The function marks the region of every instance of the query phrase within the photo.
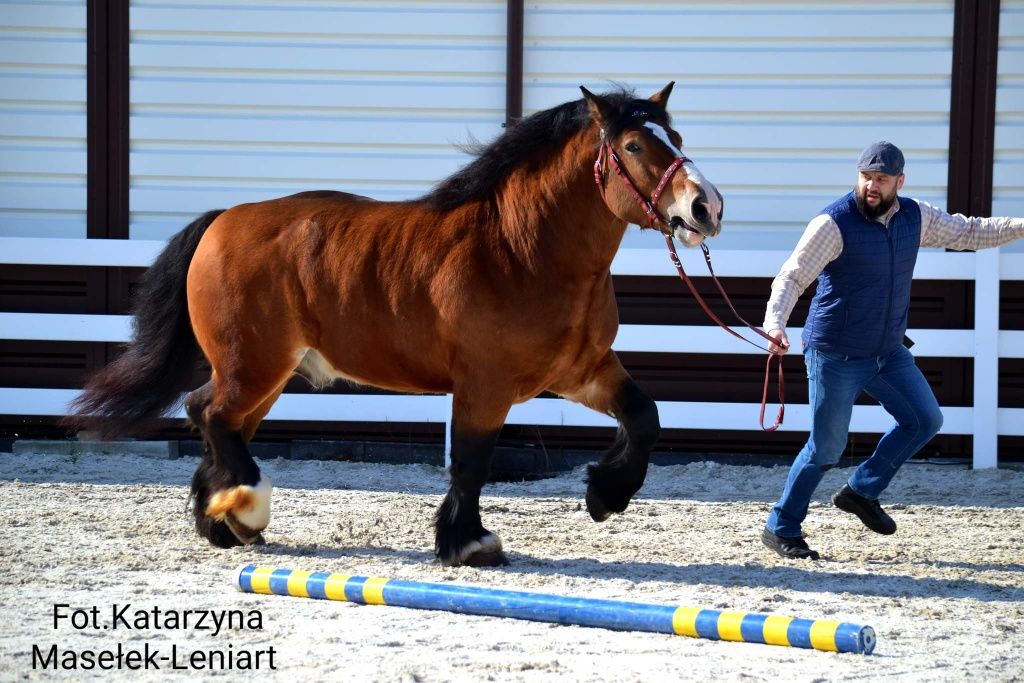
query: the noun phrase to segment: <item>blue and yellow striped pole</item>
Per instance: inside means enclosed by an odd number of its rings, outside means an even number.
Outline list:
[[[721,640],[760,643],[832,651],[871,654],[877,641],[872,627],[834,621],[801,619],[784,616],[679,607],[464,586],[245,565],[236,572],[235,584],[239,591],[444,611],[621,630],[645,631]]]

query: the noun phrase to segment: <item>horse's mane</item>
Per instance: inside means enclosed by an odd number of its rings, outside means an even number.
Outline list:
[[[471,201],[485,199],[498,184],[507,177],[512,170],[530,159],[543,148],[555,148],[592,123],[586,102],[583,98],[535,113],[510,125],[503,134],[490,144],[470,145],[467,150],[476,155],[476,159],[451,176],[441,182],[420,200],[439,210],[450,210]],[[669,114],[648,100],[636,98],[632,90],[621,87],[601,96],[610,106],[611,114],[605,133],[613,138],[632,120],[639,116],[668,125],[670,120]]]

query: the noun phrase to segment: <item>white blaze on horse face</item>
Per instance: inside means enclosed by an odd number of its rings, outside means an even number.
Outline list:
[[[669,207],[667,214],[670,220],[673,216],[682,217],[686,223],[695,227],[704,227],[705,221],[695,219],[692,212],[693,203],[702,193],[712,230],[708,236],[715,236],[720,231],[719,216],[723,213],[720,195],[716,187],[706,179],[700,171],[691,161],[687,160],[683,165],[688,179],[693,184]],[[679,159],[686,156],[673,142],[664,127],[649,121],[643,124]],[[677,240],[689,246],[698,246],[705,237],[684,228],[676,228],[673,233]]]
[[[677,158],[685,156],[681,150],[673,143],[666,130],[660,125],[649,121],[644,123],[644,127],[648,128],[660,140],[674,153]]]

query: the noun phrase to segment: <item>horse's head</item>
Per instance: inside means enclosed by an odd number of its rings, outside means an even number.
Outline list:
[[[704,177],[692,161],[682,151],[682,138],[671,126],[666,107],[674,82],[670,84],[649,99],[612,100],[592,93],[581,86],[591,117],[601,136],[601,148],[595,167],[595,178],[608,208],[620,219],[646,227],[653,227],[673,236],[685,246],[698,246],[707,237],[715,237],[721,230],[723,199],[717,188]]]

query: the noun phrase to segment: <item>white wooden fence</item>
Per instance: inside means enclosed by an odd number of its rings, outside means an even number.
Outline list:
[[[1006,253],[996,249],[973,253],[950,253],[923,249],[915,272],[918,279],[975,280],[975,328],[971,330],[910,329],[909,334],[915,341],[914,355],[925,357],[961,357],[974,358],[973,407],[944,407],[943,434],[973,435],[974,467],[996,467],[998,436],[1024,436],[1024,409],[998,407],[998,366],[1000,358],[1024,358],[1024,331],[999,330],[999,281],[1024,279],[1024,253]],[[276,420],[448,423],[451,397],[304,394],[284,394],[265,419]],[[145,240],[103,240],[0,237],[0,264],[148,267],[165,242]],[[130,338],[130,317],[122,315],[25,313],[0,312],[0,339],[99,342],[124,342]],[[621,325],[613,348],[625,352],[736,353],[738,363],[760,363],[757,350],[722,332],[709,321],[707,325]],[[750,403],[658,402],[662,425],[666,428],[737,430],[757,429],[760,386],[750,386]],[[513,407],[508,424],[575,426],[614,426],[612,419],[563,399],[535,399]],[[0,387],[0,415],[62,416],[77,390]],[[726,277],[773,277],[789,253],[785,251],[747,251],[726,249],[714,253],[716,273]],[[676,275],[663,249],[621,249],[611,268],[616,275]],[[857,432],[882,433],[892,421],[878,406],[855,406],[850,430]],[[787,405],[785,431],[809,430],[807,405]],[[703,260],[696,251],[681,253],[688,274],[704,275]],[[798,352],[800,329],[792,327],[788,333]],[[680,305],[687,305],[689,297],[680,283]]]

